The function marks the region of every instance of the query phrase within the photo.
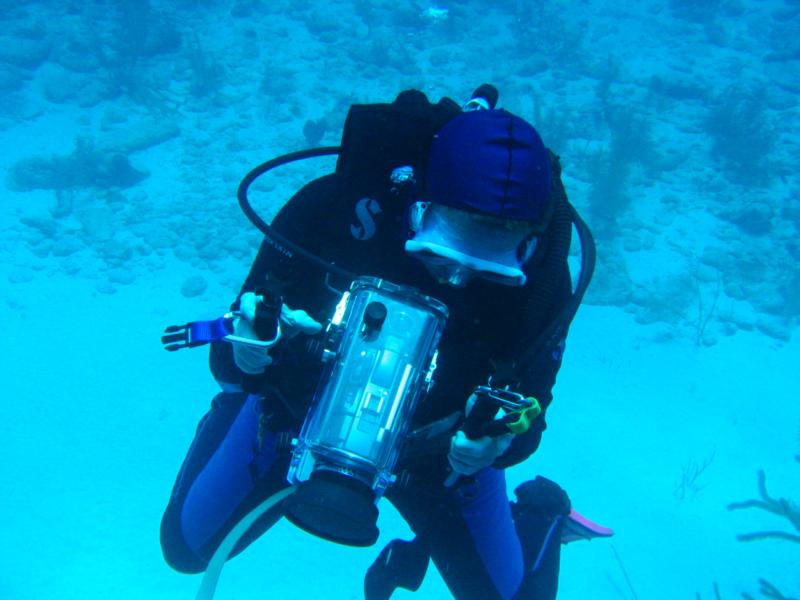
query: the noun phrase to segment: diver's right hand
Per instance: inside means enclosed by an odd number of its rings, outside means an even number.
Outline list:
[[[234,362],[241,371],[249,375],[257,375],[263,373],[267,366],[272,363],[272,359],[268,352],[270,347],[252,345],[240,342],[232,341]],[[235,319],[233,326],[233,332],[235,336],[255,340],[259,339],[251,322],[244,316]]]
[[[263,373],[267,366],[271,364],[273,359],[268,353],[270,346],[257,346],[233,341],[233,351],[235,363],[240,370],[249,375],[257,375]],[[272,346],[282,337],[290,338],[300,333],[311,335],[318,333],[323,326],[303,310],[293,310],[284,304],[281,308],[280,325],[280,330]],[[235,336],[256,340],[259,339],[253,326],[255,318],[257,305],[261,298],[252,292],[247,292],[241,296],[239,310],[242,316],[236,319],[233,324]]]

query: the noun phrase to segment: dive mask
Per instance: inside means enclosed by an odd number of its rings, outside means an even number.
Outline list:
[[[422,261],[434,277],[455,287],[461,287],[475,277],[510,286],[523,286],[527,280],[522,267],[532,255],[536,246],[536,239],[530,232],[530,224],[524,221],[503,219],[464,211],[439,204],[417,202],[410,207],[409,224],[413,237],[404,243],[406,252]]]

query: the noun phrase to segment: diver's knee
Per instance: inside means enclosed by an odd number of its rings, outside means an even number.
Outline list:
[[[163,557],[169,566],[179,572],[187,574],[196,574],[205,571],[207,565],[207,561],[198,556],[191,548],[185,540],[181,527],[180,511],[178,506],[172,500],[166,510],[162,519],[160,531],[160,543]]]

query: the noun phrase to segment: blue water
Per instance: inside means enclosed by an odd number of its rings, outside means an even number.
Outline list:
[[[236,207],[235,186],[251,167],[277,154],[316,145],[337,145],[349,104],[388,101],[406,87],[462,101],[483,81],[499,87],[502,106],[532,121],[562,160],[567,192],[598,237],[597,278],[573,326],[542,448],[510,473],[511,485],[541,473],[562,483],[582,513],[616,530],[615,538],[564,547],[560,598],[705,599],[759,596],[758,578],[766,578],[788,597],[800,596],[800,544],[779,539],[739,542],[736,534],[766,530],[800,534],[786,518],[755,509],[728,511],[729,502],[758,498],[757,470],[765,470],[768,493],[800,502],[800,422],[797,323],[800,307],[799,181],[800,3],[793,1],[520,2],[206,1],[0,2],[1,299],[3,329],[0,488],[0,598],[192,598],[200,579],[172,572],[162,560],[157,538],[160,515],[197,422],[215,391],[203,351],[166,354],[158,342],[163,326],[221,314],[238,289],[260,240]],[[282,523],[225,568],[217,598],[360,598],[362,575],[377,553],[328,544]],[[268,217],[305,181],[332,168],[320,159],[258,182],[258,209]],[[381,504],[379,546],[408,530],[387,502]],[[433,568],[415,598],[449,597]]]

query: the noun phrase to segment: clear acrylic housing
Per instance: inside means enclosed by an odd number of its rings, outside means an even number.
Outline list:
[[[374,278],[358,278],[343,298],[344,312],[339,311],[328,332],[330,362],[295,447],[288,479],[294,483],[307,480],[314,469],[324,468],[356,477],[374,489],[379,496],[394,478],[392,473],[418,401],[427,389],[435,363],[436,349],[447,318],[447,307],[439,301],[419,294],[410,289]],[[375,313],[386,318],[376,325]]]

